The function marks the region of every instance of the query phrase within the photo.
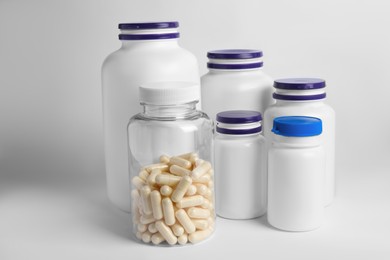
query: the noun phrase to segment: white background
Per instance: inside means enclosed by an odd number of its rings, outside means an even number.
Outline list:
[[[390,94],[390,2],[385,0],[333,0],[218,1],[148,0],[116,1],[0,0],[0,259],[97,259],[120,258],[127,259],[174,258],[180,256],[196,259],[210,255],[253,258],[346,259],[390,259],[390,165],[390,104],[387,99]],[[206,52],[211,49],[232,48],[255,48],[264,50],[264,71],[274,78],[291,77],[321,77],[327,80],[328,103],[336,110],[337,120],[337,197],[333,205],[327,209],[327,220],[323,227],[316,231],[307,233],[291,233],[278,231],[268,226],[265,218],[249,221],[229,221],[220,219],[216,234],[209,242],[191,248],[171,249],[154,248],[137,244],[130,239],[127,215],[113,209],[106,199],[102,134],[102,125],[100,71],[102,62],[109,53],[119,48],[117,24],[121,22],[155,21],[176,20],[180,22],[181,46],[191,51],[197,56],[201,73],[206,73]]]

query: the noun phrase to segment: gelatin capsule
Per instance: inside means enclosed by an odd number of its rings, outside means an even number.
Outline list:
[[[168,244],[173,245],[177,243],[177,237],[173,234],[172,230],[162,221],[160,220],[158,221],[157,221],[155,225],[157,230],[159,231],[159,232],[164,238],[168,243]]]
[[[177,165],[172,165],[170,168],[170,173],[174,174],[175,175],[183,177],[184,176],[189,176],[191,173],[191,171],[182,167],[181,167]]]
[[[162,205],[164,220],[167,225],[170,226],[174,224],[175,224],[176,220],[175,219],[175,215],[174,211],[173,204],[170,198],[164,198],[162,201]]]
[[[151,242],[151,238],[152,234],[148,231],[147,231],[143,233],[142,236],[142,241],[145,243],[149,243]]]
[[[187,210],[187,212],[188,216],[192,218],[203,219],[207,219],[210,215],[210,211],[207,209],[200,208],[194,207],[192,207]]]
[[[189,158],[188,160],[194,165],[195,165],[196,161],[199,159],[198,154],[194,153],[192,153]]]
[[[170,158],[170,164],[172,165],[176,165],[186,169],[190,169],[192,167],[192,163],[189,161],[183,158],[174,156]]]
[[[145,215],[149,215],[152,214],[152,209],[151,205],[150,196],[151,191],[150,187],[146,186],[143,186],[141,189],[140,194],[142,205],[143,211]]]
[[[193,182],[196,183],[209,184],[207,183],[211,180],[211,176],[208,174],[206,174],[198,178],[194,178],[193,176]]]
[[[180,209],[175,214],[176,217],[179,222],[183,227],[188,234],[192,233],[196,231],[196,227],[195,226],[192,222],[190,218],[185,211],[186,210]]]
[[[183,199],[176,203],[176,206],[179,208],[186,208],[191,207],[198,206],[202,205],[204,201],[204,197],[200,195],[194,195],[196,196],[184,197]]]
[[[157,232],[157,230],[155,226],[155,223],[152,223],[148,225],[148,231],[153,234]]]
[[[177,237],[182,235],[183,233],[184,235],[184,229],[180,224],[176,223],[171,227],[171,228],[173,232]]]
[[[133,176],[132,183],[137,189],[141,189],[146,183],[143,179],[138,176],[135,176],[134,178]]]
[[[149,174],[146,170],[142,170],[140,171],[138,176],[143,180],[146,182],[149,175]]]
[[[136,238],[140,240],[142,240],[142,235],[143,233],[139,231],[137,231],[136,234]]]
[[[160,192],[156,190],[155,190],[150,193],[151,202],[152,210],[154,219],[158,220],[163,218],[163,215],[161,202],[162,200]]]
[[[164,185],[173,186],[177,185],[181,179],[181,177],[170,174],[160,174],[156,176],[156,183],[160,185]]]
[[[157,220],[152,216],[154,215],[142,215],[140,218],[140,220],[141,224],[145,224],[146,225],[154,222]]]
[[[156,176],[162,173],[161,172],[159,169],[155,169],[157,170],[153,170],[148,177],[147,181],[149,185],[150,186],[154,186],[156,183]]]
[[[190,156],[195,153],[186,153],[184,154],[183,154],[176,156],[184,159],[189,160]]]
[[[197,193],[197,189],[195,185],[194,186],[193,184],[189,186],[185,195],[188,196],[192,196],[196,194]]]
[[[161,164],[162,163],[168,164],[170,160],[170,157],[166,155],[161,155],[159,159]]]
[[[169,196],[171,195],[173,190],[170,186],[166,185],[163,185],[160,189],[160,191],[161,195],[165,196]]]
[[[183,199],[184,196],[187,191],[188,187],[192,184],[192,180],[191,177],[187,176],[183,176],[185,177],[182,177],[176,188],[173,192],[171,198],[173,202],[177,202]]]
[[[197,190],[197,194],[204,196],[206,193],[207,195],[207,190],[208,190],[207,186],[202,184],[195,184]]]
[[[137,226],[137,230],[142,233],[146,231],[147,229],[147,225],[143,224],[138,224]]]
[[[191,234],[189,234],[188,240],[192,243],[194,244],[200,242],[210,236],[212,232],[212,229],[209,228],[209,229],[198,231],[195,232]]]
[[[152,243],[155,245],[157,245],[163,242],[164,241],[165,241],[164,237],[159,233],[158,232],[154,234],[153,234],[151,238]]]
[[[184,233],[185,234],[180,235],[178,238],[178,243],[181,245],[185,245],[188,241],[188,235]]]
[[[169,167],[168,164],[164,163],[156,163],[158,164],[154,164],[146,166],[145,169],[147,171],[150,173],[154,170],[158,169],[159,170],[163,172],[166,171],[168,171]]]
[[[202,219],[192,219],[192,221],[194,224],[196,228],[196,229],[201,230],[205,230],[209,227],[209,223],[208,220]]]

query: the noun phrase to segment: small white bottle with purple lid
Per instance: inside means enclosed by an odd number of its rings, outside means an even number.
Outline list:
[[[217,210],[217,214],[222,217],[232,219],[249,219],[259,217],[266,212],[266,190],[267,184],[265,166],[263,161],[265,149],[265,141],[261,133],[262,128],[261,123],[262,118],[261,113],[255,111],[241,110],[218,112],[216,119],[217,122],[215,140],[215,167]]]

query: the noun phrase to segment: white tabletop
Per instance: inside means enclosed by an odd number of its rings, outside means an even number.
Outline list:
[[[326,209],[326,221],[320,229],[310,232],[297,233],[279,231],[269,226],[265,216],[258,219],[243,221],[235,221],[218,218],[216,232],[213,237],[203,243],[193,246],[171,248],[143,245],[132,240],[129,230],[129,216],[110,205],[106,198],[103,173],[98,176],[99,182],[64,183],[55,179],[50,182],[28,181],[21,178],[16,181],[11,178],[4,178],[0,185],[0,260],[37,259],[73,259],[138,259],[178,259],[195,260],[228,257],[232,259],[336,259],[390,259],[390,176],[387,170],[373,172],[342,172],[338,174],[337,197],[332,205]]]

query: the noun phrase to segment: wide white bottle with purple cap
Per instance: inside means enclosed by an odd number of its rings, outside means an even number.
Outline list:
[[[197,60],[193,54],[179,46],[178,41],[179,37],[178,22],[167,22],[127,23],[119,24],[120,33],[119,38],[122,44],[120,48],[108,56],[103,63],[102,72],[103,104],[104,132],[105,155],[108,197],[116,206],[125,211],[130,211],[129,186],[127,127],[129,118],[142,111],[139,105],[138,92],[139,86],[145,83],[178,81],[200,83]]]
[[[258,50],[238,49],[230,49],[226,50],[218,50],[210,51],[206,54],[209,59],[207,66],[210,71],[201,78],[202,109],[214,120],[217,113],[229,110],[254,110],[263,113],[268,106],[274,103],[272,96],[272,79],[263,72],[262,51]]]
[[[326,158],[324,188],[324,205],[329,205],[333,201],[335,190],[335,113],[333,109],[325,103],[326,97],[325,89],[326,85],[325,80],[316,78],[290,78],[275,80],[274,85],[275,91],[272,97],[277,101],[264,112],[263,133],[266,139],[267,147],[271,146],[273,121],[276,117],[285,116],[309,116],[318,118],[322,120],[323,133],[321,134],[320,138],[325,150]]]

